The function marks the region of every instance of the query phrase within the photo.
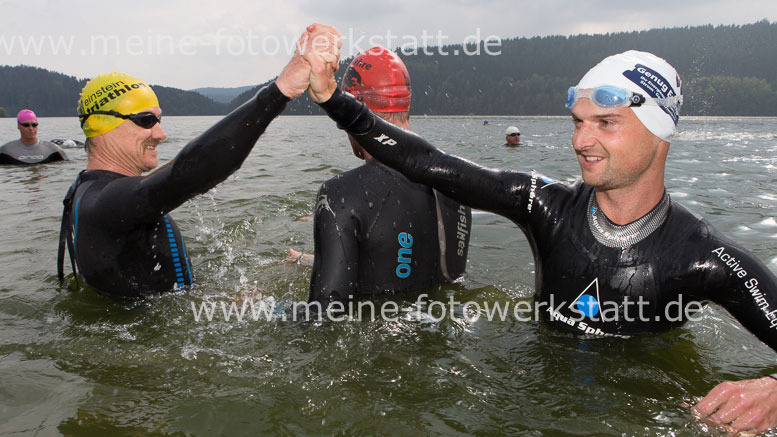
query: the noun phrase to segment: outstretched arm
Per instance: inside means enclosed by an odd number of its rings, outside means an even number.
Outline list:
[[[122,202],[113,212],[117,220],[110,221],[117,226],[131,227],[138,223],[154,222],[162,214],[169,212],[195,196],[206,192],[227,178],[239,168],[271,121],[281,113],[289,100],[297,97],[309,87],[310,67],[298,50],[276,80],[262,89],[253,97],[185,146],[173,160],[145,177],[118,180],[100,195],[109,198],[121,197]],[[298,41],[298,47],[304,47],[310,36],[306,31]],[[131,216],[136,220],[127,220]]]
[[[363,104],[347,93],[336,89],[321,106],[340,128],[345,130],[376,159],[402,173],[412,181],[431,186],[449,197],[474,208],[490,211],[517,219],[510,214],[527,194],[530,187],[530,176],[525,173],[486,168],[467,160],[441,151],[416,134],[387,122],[374,114]]]
[[[708,281],[713,300],[723,306],[745,327],[773,349],[777,349],[777,279],[765,265],[749,252],[727,239],[720,239],[714,244],[710,254],[716,275]],[[740,381],[727,381],[719,384],[705,397],[693,407],[694,412],[703,419],[736,431],[762,431],[777,426],[777,380],[770,376]],[[732,260],[736,260],[737,275],[731,266]]]
[[[284,109],[286,102],[301,95],[309,86],[311,67],[301,54],[310,47],[322,47],[321,50],[335,50],[339,56],[339,45],[334,49],[321,43],[321,41],[331,42],[328,26],[313,24],[300,36],[294,56],[284,68],[275,82],[260,90],[254,98],[245,103],[185,147],[172,162],[144,179],[140,186],[156,192],[152,199],[158,199],[154,209],[167,212],[195,195],[204,193],[225,179],[239,168],[258,139],[272,120]]]
[[[310,67],[298,51],[282,71],[276,81],[264,87],[254,96],[184,147],[173,160],[145,177],[124,179],[116,182],[100,195],[111,197],[121,192],[122,201],[120,207],[131,208],[131,211],[116,210],[114,215],[122,219],[115,222],[130,227],[139,222],[153,222],[162,214],[169,212],[196,195],[206,192],[227,178],[240,167],[265,129],[276,116],[280,114],[289,100],[298,96],[309,87]],[[298,43],[301,48],[309,37],[306,31]],[[127,217],[133,217],[137,220],[130,224]]]
[[[263,88],[251,99],[235,110],[186,146],[171,163],[146,177],[140,185],[150,191],[157,191],[153,197],[160,200],[155,209],[166,211],[173,209],[195,195],[204,193],[225,179],[240,167],[258,139],[272,120],[282,111],[289,100],[297,97],[308,88],[309,83],[310,67],[303,58],[298,49],[290,61],[284,68],[276,81]],[[306,31],[299,40],[298,47],[303,47],[310,36]]]
[[[483,167],[466,160],[442,152],[414,133],[396,126],[376,116],[362,103],[349,94],[338,89],[334,76],[337,67],[336,60],[325,50],[315,49],[311,39],[303,56],[311,67],[310,88],[309,92],[313,101],[319,104],[338,125],[352,135],[360,145],[381,162],[399,171],[413,181],[428,185],[456,200],[472,207],[504,214],[518,203],[516,197],[526,192],[527,175],[514,172],[504,172]],[[319,38],[319,46],[332,47],[331,39]]]

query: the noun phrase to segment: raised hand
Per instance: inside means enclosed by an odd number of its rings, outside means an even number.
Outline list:
[[[318,24],[308,26],[309,37],[305,49],[302,53],[304,58],[310,66],[309,91],[312,100],[318,104],[329,99],[338,86],[333,74],[337,71],[342,38],[337,30],[330,26]]]
[[[306,31],[301,36],[297,43],[297,48],[292,58],[284,68],[275,82],[282,93],[288,98],[293,99],[299,96],[309,87],[310,73],[310,66],[301,53],[305,48],[310,37],[310,32]]]

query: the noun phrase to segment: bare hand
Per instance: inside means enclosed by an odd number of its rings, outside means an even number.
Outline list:
[[[284,68],[276,80],[276,84],[282,93],[288,98],[293,99],[299,96],[309,87],[310,73],[310,66],[300,53],[300,48],[304,48],[307,44],[310,37],[310,32],[304,32],[297,43],[297,48],[293,57]]]
[[[305,266],[312,266],[314,258],[314,254],[306,254],[303,252],[297,251],[291,248],[288,249],[289,257],[283,261],[287,263],[296,263]]]
[[[327,101],[338,87],[334,75],[337,70],[342,39],[340,34],[334,27],[318,24],[313,24],[306,29],[311,33],[303,54],[311,69],[309,94],[314,102],[319,103]]]
[[[730,431],[764,431],[777,425],[777,380],[770,377],[739,381],[730,381],[719,384],[705,397],[691,409],[702,419],[723,426]]]

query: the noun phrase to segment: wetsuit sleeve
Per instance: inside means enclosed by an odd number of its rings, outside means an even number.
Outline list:
[[[486,168],[464,159],[446,153],[438,149],[416,134],[387,122],[376,116],[362,103],[338,89],[327,102],[320,105],[340,128],[345,130],[374,157],[383,163],[401,172],[412,181],[430,186],[450,197],[473,208],[495,212],[518,221],[522,218],[510,213],[528,192],[530,176],[525,173]]]
[[[13,160],[10,155],[7,154],[5,150],[5,146],[0,146],[0,164],[13,164],[17,160]]]
[[[315,256],[312,272],[308,302],[319,302],[322,309],[326,309],[330,302],[337,301],[346,302],[350,296],[355,294],[358,282],[359,262],[359,254],[356,225],[353,217],[340,211],[338,215],[329,205],[330,199],[336,199],[341,196],[329,189],[325,183],[318,192],[317,201],[314,217],[314,234]]]
[[[52,144],[56,151],[61,157],[62,160],[69,161],[69,159],[64,150],[65,149],[63,149],[55,144],[52,143]]]
[[[262,89],[251,99],[236,109],[184,147],[172,161],[145,177],[120,179],[109,185],[100,195],[108,199],[115,198],[120,201],[113,202],[113,216],[125,226],[133,226],[131,218],[137,218],[137,222],[149,222],[158,220],[159,216],[172,210],[196,195],[206,192],[225,179],[240,167],[267,126],[284,108],[288,100],[273,82]]]
[[[773,349],[777,350],[777,278],[764,264],[749,252],[727,239],[719,239],[710,249],[710,263],[713,273],[707,282],[710,295],[713,301],[721,305],[746,328]]]

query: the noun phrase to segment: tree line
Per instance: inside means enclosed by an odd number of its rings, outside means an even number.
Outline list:
[[[489,55],[483,42],[478,46],[449,45],[443,50],[426,50],[431,53],[404,54],[401,49],[397,51],[409,70],[413,91],[411,113],[415,115],[568,115],[564,105],[568,88],[575,85],[588,69],[607,56],[632,49],[652,52],[664,58],[675,67],[683,80],[684,102],[681,113],[687,115],[777,116],[777,24],[763,20],[752,24],[723,26],[711,25],[592,35],[534,37],[502,40],[500,47],[489,46],[490,53],[501,52],[496,56]],[[286,114],[321,114],[321,110],[304,95],[287,106]],[[235,98],[230,107],[234,108],[257,91],[263,84]],[[342,67],[347,66],[351,59],[342,61]],[[473,57],[463,53],[480,53]]]
[[[0,66],[0,106],[6,108],[7,116],[14,116],[21,109],[31,109],[39,116],[75,116],[79,95],[87,80],[74,77],[32,66]],[[163,108],[166,115],[216,115],[225,114],[228,109],[226,104],[216,102],[198,93],[162,86],[152,85]]]
[[[687,115],[777,116],[777,24],[764,20],[746,25],[684,27],[593,35],[555,36],[505,39],[498,45],[453,45],[445,46],[443,50],[429,50],[406,54],[398,50],[410,73],[413,91],[412,115],[565,115],[569,112],[564,107],[567,89],[575,84],[586,71],[606,56],[631,49],[650,51],[666,59],[677,69],[683,81],[685,101],[681,113]],[[34,67],[0,67],[0,104],[12,115],[24,107],[31,107],[44,116],[73,116],[78,95],[85,81]],[[153,86],[167,115],[207,115],[224,114],[240,105],[269,81],[241,94],[228,104],[216,102],[197,93],[167,87]],[[304,95],[288,104],[284,114],[321,114],[320,108]],[[346,58],[341,64],[344,68],[351,60]]]
[[[477,61],[466,57],[417,55],[404,57],[414,85],[413,111],[422,114],[458,114],[559,115],[568,113],[564,106],[568,87],[576,84],[586,71],[606,56],[632,49],[652,52],[664,58],[677,69],[683,81],[685,100],[681,113],[688,115],[777,115],[777,24],[764,20],[753,24],[738,26],[701,26],[598,35],[559,36],[524,38],[503,41],[501,56],[478,56]]]

